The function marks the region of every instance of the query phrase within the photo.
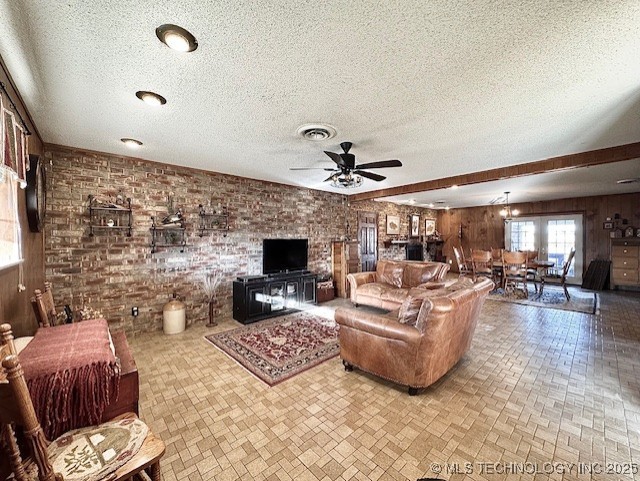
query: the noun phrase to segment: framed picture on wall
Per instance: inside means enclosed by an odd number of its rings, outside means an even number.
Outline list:
[[[386,233],[389,235],[396,235],[400,234],[400,217],[396,215],[387,215],[386,220]]]
[[[411,237],[418,237],[419,235],[419,228],[420,216],[417,214],[413,214],[410,216],[411,222],[411,227],[410,231],[411,233]]]
[[[431,236],[435,235],[436,229],[436,220],[434,219],[426,219],[425,222],[425,236]]]

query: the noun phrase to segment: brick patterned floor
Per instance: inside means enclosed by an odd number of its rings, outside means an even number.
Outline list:
[[[240,326],[230,319],[211,329],[199,325],[173,337],[154,332],[129,339],[139,368],[141,383],[141,416],[168,445],[162,464],[164,481],[185,480],[399,480],[435,477],[438,466],[444,468],[438,478],[452,480],[601,480],[634,479],[633,475],[598,474],[602,467],[592,463],[611,463],[614,470],[629,469],[629,463],[640,463],[640,295],[604,293],[598,315],[592,315],[491,301],[486,301],[471,350],[456,367],[434,385],[409,398],[405,389],[357,371],[345,373],[338,357],[270,389],[202,338],[204,334]],[[468,474],[453,473],[456,465]],[[527,472],[507,475],[508,469]],[[597,474],[577,473],[591,468]],[[585,463],[571,468],[563,463]],[[346,302],[338,299],[330,307]]]

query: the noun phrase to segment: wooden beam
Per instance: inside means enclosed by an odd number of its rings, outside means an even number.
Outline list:
[[[484,171],[425,181],[407,185],[349,195],[349,201],[359,201],[447,188],[453,185],[461,186],[511,178],[572,169],[640,158],[640,142],[634,143],[545,159],[533,162],[508,166]]]

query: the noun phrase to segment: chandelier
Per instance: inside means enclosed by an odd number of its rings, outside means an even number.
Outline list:
[[[511,207],[509,203],[509,196],[510,192],[504,192],[504,193],[506,197],[506,204],[500,212],[500,215],[506,219],[504,220],[509,220],[513,217],[515,217],[519,215],[519,210],[517,209],[511,209]]]
[[[331,178],[331,182],[332,186],[339,188],[355,188],[361,186],[363,182],[362,176],[350,173],[338,173],[334,174]]]

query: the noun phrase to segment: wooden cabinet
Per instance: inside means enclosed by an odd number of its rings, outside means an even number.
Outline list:
[[[308,272],[299,272],[269,276],[251,276],[239,277],[233,284],[233,318],[241,323],[246,324],[270,317],[287,314],[301,308],[303,304],[316,304],[316,275]]]
[[[337,296],[344,298],[349,297],[349,287],[347,279],[348,274],[360,271],[360,251],[358,241],[337,241],[332,243],[332,268],[334,281],[336,285]]]
[[[622,287],[640,287],[640,238],[635,238],[631,237],[629,238],[611,239],[611,288]]]

